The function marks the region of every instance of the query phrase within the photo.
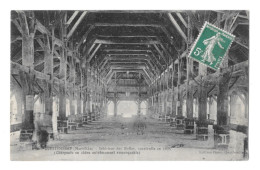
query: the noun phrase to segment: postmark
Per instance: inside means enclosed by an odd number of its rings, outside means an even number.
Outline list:
[[[222,62],[233,41],[234,41],[235,36],[207,22],[206,21],[204,25],[201,30],[201,31],[194,44],[189,54],[189,57],[199,62],[204,64],[209,67],[215,70],[217,70]]]

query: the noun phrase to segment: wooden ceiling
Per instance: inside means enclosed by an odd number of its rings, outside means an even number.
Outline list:
[[[201,27],[205,20],[215,24],[220,15],[220,26],[224,27],[226,22],[225,18],[231,15],[236,18],[230,27],[230,31],[237,37],[230,50],[229,59],[229,65],[233,65],[248,60],[249,28],[248,14],[244,11],[26,11],[27,17],[33,16],[39,22],[49,31],[54,27],[55,37],[65,40],[69,48],[76,58],[68,57],[68,63],[74,60],[76,64],[76,72],[79,72],[80,68],[87,68],[96,71],[101,77],[105,81],[110,84],[117,79],[133,79],[137,84],[141,82],[148,85],[155,79],[159,77],[170,65],[176,61],[181,54],[188,50],[187,45],[193,41],[198,34]],[[19,22],[16,11],[11,11],[11,60],[21,64],[21,33],[19,30]],[[44,71],[44,50],[41,46],[41,33],[38,29],[35,34],[35,69],[38,71]],[[59,68],[59,49],[55,49],[54,64],[54,73],[58,78]],[[190,18],[193,40],[188,40],[188,17]],[[61,27],[66,27],[67,37],[61,37]],[[194,63],[195,71],[198,66]],[[186,61],[185,57],[179,60]],[[68,76],[70,70],[68,65]]]

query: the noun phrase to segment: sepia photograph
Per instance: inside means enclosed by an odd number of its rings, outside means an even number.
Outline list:
[[[116,10],[56,10],[11,10],[9,14],[10,24],[10,161],[17,161],[247,161],[249,157],[249,57],[249,10],[184,10]]]

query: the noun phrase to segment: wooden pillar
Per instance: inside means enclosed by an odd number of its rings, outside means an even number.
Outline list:
[[[53,98],[52,94],[53,88],[53,54],[50,49],[50,45],[49,38],[46,34],[45,44],[44,59],[44,73],[48,75],[50,75],[51,79],[46,81],[46,87],[44,92],[45,98],[45,113],[48,115],[52,115],[53,111],[52,109],[53,107]]]
[[[26,73],[22,71],[19,72],[20,76],[23,93],[24,107],[24,115],[22,123],[22,129],[34,129],[34,120],[33,116],[34,102],[34,93],[33,89],[35,78],[35,77],[31,72],[34,68],[34,36],[35,26],[33,16],[31,20],[27,21],[27,17],[23,11],[18,11],[18,15],[21,27],[22,33],[22,64],[30,69],[29,73]]]
[[[139,98],[137,102],[138,106],[138,109],[137,114],[141,114],[141,100]]]
[[[173,101],[172,106],[173,110],[172,108],[173,112],[172,110],[172,116],[175,117],[177,116],[177,106],[178,96],[177,91],[177,87],[174,87],[173,90]]]
[[[186,91],[186,106],[187,118],[193,118],[193,89],[191,83],[190,85],[190,80],[192,76],[193,62],[193,60],[188,57],[187,58],[187,74]]]
[[[231,76],[232,75],[228,72],[223,72],[224,69],[228,67],[228,51],[227,53],[223,58],[222,64],[220,65],[220,69],[218,70],[219,76],[218,83],[218,87],[217,106],[217,124],[220,126],[225,126],[229,124],[228,121],[228,99],[229,83]],[[227,17],[225,20],[224,26],[224,30],[230,32],[230,26],[233,19],[233,17],[231,16],[227,16]],[[220,21],[220,17],[218,13],[217,20],[218,21]]]
[[[65,86],[67,86],[63,83],[60,83],[59,90],[59,120],[66,120],[66,95],[65,92],[66,94]]]
[[[82,93],[83,95],[83,99],[82,97],[83,103],[83,113],[81,114],[85,115],[87,112],[87,93],[85,89]]]
[[[193,75],[193,60],[191,58],[187,57],[187,74],[186,91],[186,98],[187,98],[186,102],[186,106],[187,118],[193,118],[193,89],[191,83],[190,85],[190,81]],[[193,40],[192,33],[192,28],[190,18],[188,15],[188,23],[187,38],[188,42],[187,43],[187,49],[190,46]]]
[[[35,81],[35,77],[34,75],[29,73],[29,74],[22,71],[19,72],[20,76],[23,93],[24,107],[24,116],[22,122],[22,129],[34,129],[34,117],[33,113],[34,107],[34,99],[33,82]]]
[[[66,120],[66,98],[67,84],[66,80],[67,74],[67,64],[66,66],[67,57],[64,53],[64,51],[61,47],[60,50],[61,50],[60,63],[60,81],[61,79],[59,90],[59,119],[62,120]]]
[[[181,85],[181,70],[182,72],[181,65],[181,59],[179,55],[178,60],[178,76],[177,91],[177,101],[176,105],[177,109],[176,112],[177,116],[182,116],[182,102],[181,104],[182,98],[182,92],[180,87]]]
[[[217,98],[217,124],[221,126],[229,125],[228,124],[228,90],[229,90],[228,86],[230,77],[230,73],[222,73],[224,74],[220,75],[218,84],[219,92]]]
[[[66,120],[66,100],[67,82],[67,54],[66,50],[63,49],[65,48],[60,47],[60,81],[61,79],[59,90],[59,119],[62,120]],[[64,42],[64,37],[66,37],[66,33],[65,26],[64,22],[66,22],[66,17],[64,17],[64,19],[65,21],[62,20],[61,22],[60,35],[62,41]]]
[[[68,91],[69,95],[69,99],[70,111],[70,115],[74,115],[75,108],[73,107],[75,107],[74,104],[74,98],[72,90],[72,88],[67,89],[70,91]]]
[[[87,113],[90,114],[91,110],[91,98],[92,100],[91,93],[92,93],[90,89],[87,94]]]
[[[117,99],[115,97],[114,102],[114,117],[117,117]],[[116,95],[116,94],[115,93],[115,95]]]
[[[176,101],[177,101],[175,89],[174,84],[175,76],[176,72],[175,71],[175,66],[173,62],[172,65],[172,116],[175,117],[176,117]]]
[[[200,63],[199,64],[199,75],[201,79],[200,81],[199,79],[198,90],[198,118],[201,122],[202,121],[207,119],[207,89],[207,85],[206,81],[203,80],[203,76],[206,76],[207,74],[207,67],[204,65]]]
[[[87,103],[89,99],[88,94],[88,71],[86,66],[88,65],[85,64],[83,65],[82,66],[82,81],[83,79],[82,83],[83,97],[84,95],[83,100],[83,114],[87,114],[88,112],[89,107],[88,107]]]

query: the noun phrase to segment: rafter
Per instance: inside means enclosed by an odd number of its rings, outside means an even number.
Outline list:
[[[87,13],[87,11],[84,11],[79,18],[70,31],[67,36],[68,41],[69,40],[71,36],[72,36],[74,32],[77,28]]]
[[[90,62],[91,60],[99,49],[102,44],[98,44],[97,46],[90,56],[88,57],[87,62]]]
[[[75,11],[68,21],[66,23],[67,27],[68,27],[77,15],[79,12],[80,11]]]
[[[172,13],[168,13],[167,15],[173,25],[177,30],[182,37],[185,41],[186,43],[187,41],[187,36],[186,35],[180,27],[176,20],[174,18],[171,14]]]

